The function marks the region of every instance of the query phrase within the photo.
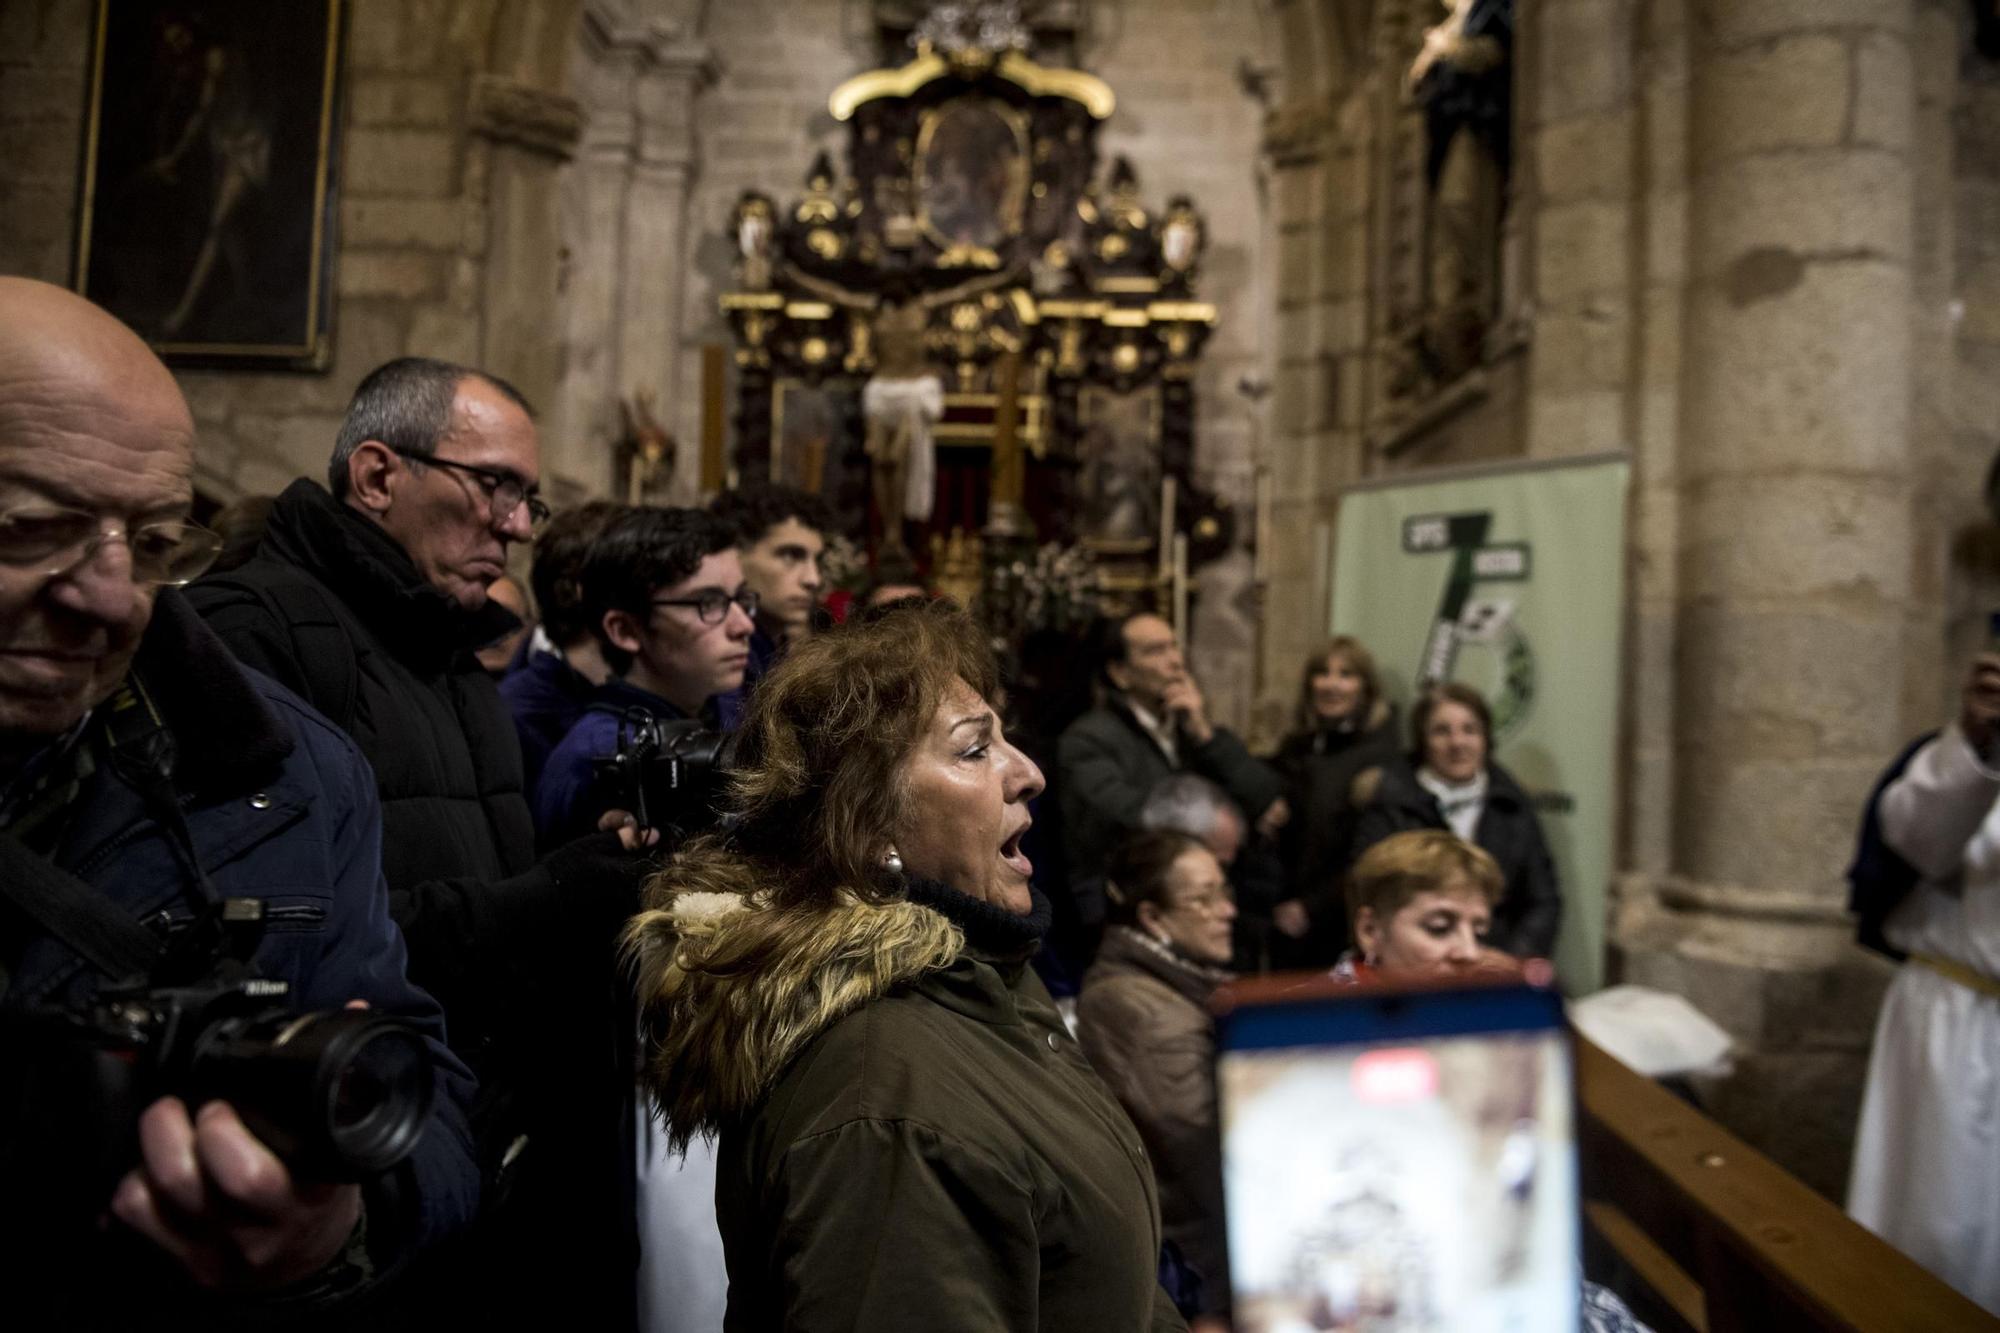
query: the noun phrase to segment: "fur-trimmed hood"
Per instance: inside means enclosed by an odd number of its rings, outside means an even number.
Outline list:
[[[634,954],[646,1051],[644,1080],[666,1118],[675,1148],[749,1111],[805,1046],[844,1016],[918,978],[952,966],[967,949],[962,930],[940,912],[907,900],[875,904],[851,895],[829,910],[778,910],[758,894],[682,890],[634,919],[627,936]]]

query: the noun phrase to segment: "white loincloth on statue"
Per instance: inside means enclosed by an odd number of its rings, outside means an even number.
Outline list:
[[[928,522],[934,511],[936,464],[933,428],[944,414],[943,385],[936,375],[903,378],[874,377],[864,386],[863,411],[868,422],[890,432],[901,430],[906,441],[904,507],[904,517],[915,522]]]

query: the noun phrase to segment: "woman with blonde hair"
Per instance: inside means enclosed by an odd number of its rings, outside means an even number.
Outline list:
[[[1321,963],[1339,954],[1349,941],[1339,887],[1347,866],[1356,810],[1351,793],[1358,774],[1393,761],[1398,750],[1396,709],[1383,695],[1374,657],[1360,640],[1344,635],[1330,639],[1307,657],[1303,668],[1294,727],[1272,761],[1285,779],[1292,818],[1283,830],[1283,854],[1293,903],[1280,903],[1273,916],[1278,928],[1295,937],[1310,930],[1309,952]]]
[[[1349,871],[1346,890],[1357,951],[1344,956],[1331,975],[1341,982],[1444,980],[1485,972],[1496,979],[1523,974],[1544,985],[1552,976],[1547,962],[1522,962],[1487,942],[1495,908],[1506,890],[1502,867],[1490,853],[1447,830],[1424,828],[1392,833],[1363,852]],[[1650,1333],[1614,1293],[1585,1279],[1579,1291],[1583,1333]]]
[[[689,846],[655,880],[627,935],[637,961],[649,1089],[678,1145],[698,1134],[717,1136],[717,1211],[730,1282],[728,1330],[1180,1329],[1184,1326],[1157,1280],[1160,1231],[1156,1193],[1138,1133],[1085,1061],[1028,963],[1050,912],[1019,849],[1042,774],[1006,740],[989,702],[998,689],[994,662],[976,625],[947,603],[893,610],[799,642],[753,696],[738,740],[730,826]]]
[[[1357,948],[1340,962],[1335,975],[1362,980],[1385,974],[1402,977],[1464,975],[1482,967],[1505,966],[1504,957],[1487,945],[1493,910],[1504,889],[1500,868],[1489,853],[1445,830],[1422,829],[1396,833],[1370,847],[1349,870],[1345,895]]]

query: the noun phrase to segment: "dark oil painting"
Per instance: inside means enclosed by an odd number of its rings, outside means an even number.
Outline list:
[[[130,325],[171,361],[213,365],[324,367],[328,354],[341,0],[100,0],[87,119],[75,286]]]

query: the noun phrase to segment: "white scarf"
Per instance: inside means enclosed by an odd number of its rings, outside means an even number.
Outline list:
[[[1461,784],[1453,784],[1426,766],[1418,768],[1417,777],[1418,783],[1435,796],[1448,823],[1455,834],[1469,843],[1473,840],[1487,798],[1488,776],[1483,768],[1471,781]]]
[[[1128,694],[1124,697],[1135,721],[1164,754],[1172,766],[1178,769],[1180,765],[1176,728],[1170,720],[1162,720]]]

